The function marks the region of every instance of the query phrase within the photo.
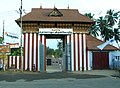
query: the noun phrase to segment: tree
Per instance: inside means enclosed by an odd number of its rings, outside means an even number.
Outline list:
[[[96,22],[87,30],[89,31],[89,35],[91,35],[95,37],[99,36],[99,32],[98,34],[99,29],[96,24]],[[86,16],[90,19],[96,21],[95,17],[94,19],[94,14],[90,13],[85,13],[85,17]]]
[[[61,56],[62,58],[63,50],[63,42],[58,42],[57,46],[59,53],[58,52],[60,58]]]
[[[99,29],[95,23],[87,30],[89,31],[89,35],[91,35],[95,37],[99,36],[99,32],[98,34]]]
[[[46,54],[47,56],[52,55],[50,56],[54,55],[54,49],[47,47],[46,50]]]
[[[109,25],[107,20],[103,17],[99,17],[99,19],[97,21],[97,25],[99,29],[100,33],[100,34],[104,40],[105,41],[110,39],[114,36],[112,36],[113,34],[113,30],[111,25]]]
[[[119,31],[120,28],[119,27],[117,28],[113,27],[115,26],[115,23],[116,25],[119,19],[119,10],[118,12],[114,12],[114,10],[110,10],[112,9],[108,10],[105,16],[103,21],[101,21],[101,23],[104,22],[105,26],[104,24],[104,28],[101,28],[101,26],[99,26],[101,31],[101,35],[103,39],[104,37],[104,41],[106,41],[114,37],[117,43],[118,39],[120,42],[120,38],[119,34],[120,36]],[[119,25],[118,24],[118,26],[119,26]]]
[[[1,36],[0,38],[0,44],[4,43],[3,42],[3,38]]]
[[[110,10],[107,11],[105,16],[99,17],[99,19],[96,19],[94,24],[87,30],[89,30],[89,34],[94,36],[97,37],[98,35],[102,35],[100,36],[102,37],[104,41],[106,41],[114,37],[116,41],[116,42],[120,41],[120,30],[119,32],[120,28],[120,23],[119,19],[120,15],[119,16],[120,11],[116,12],[115,11],[110,9]],[[85,16],[87,16],[91,19],[93,20],[93,15],[91,15],[90,13]],[[119,20],[118,27],[115,28],[115,24],[116,25]],[[101,34],[98,33],[99,31],[100,33]]]
[[[118,14],[119,16],[119,12],[114,12],[114,10],[110,10],[112,9],[108,10],[105,17],[108,22],[108,25],[114,26],[116,24],[119,17]]]
[[[11,49],[11,55],[14,56],[21,56],[21,48],[19,47],[20,48]]]
[[[96,20],[94,18],[94,14],[90,13],[85,13],[84,15],[93,20]]]

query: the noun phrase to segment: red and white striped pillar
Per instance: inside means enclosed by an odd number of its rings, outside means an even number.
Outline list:
[[[88,35],[84,34],[81,34],[75,33],[71,35],[71,67],[72,71],[78,71],[83,70],[81,71],[88,70],[88,52],[86,46],[87,48],[87,37],[86,36]]]
[[[46,62],[46,36],[44,35],[40,35],[37,33],[24,33],[24,62],[23,66],[24,70],[27,70],[32,71],[33,69],[34,64],[36,68],[36,71],[40,71],[40,65],[41,67],[40,62],[41,64],[40,60],[41,62],[40,58],[41,60],[40,56],[41,58],[40,54],[41,56],[40,51],[41,47],[40,49],[40,44],[42,44],[43,48],[42,54],[43,53],[42,57],[44,57],[42,59],[44,60],[43,64],[44,66],[43,67],[45,72],[46,68],[46,64],[45,66]]]

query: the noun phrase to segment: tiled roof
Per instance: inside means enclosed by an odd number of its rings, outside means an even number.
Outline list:
[[[88,49],[91,50],[101,50],[97,48],[97,46],[103,43],[104,43],[104,42],[96,38],[89,35],[88,36]],[[114,50],[118,50],[119,49],[113,46],[108,44],[103,50],[109,50],[107,51],[112,50],[110,51]]]
[[[47,22],[45,21],[50,22],[94,22],[87,17],[79,13],[80,12],[76,9],[58,9],[58,11],[63,15],[61,16],[56,17],[52,16],[49,16],[49,14],[55,9],[50,9],[36,8],[32,8],[32,11],[27,14],[23,16],[22,20],[25,21],[40,21]],[[16,20],[19,21],[20,21],[20,19]]]

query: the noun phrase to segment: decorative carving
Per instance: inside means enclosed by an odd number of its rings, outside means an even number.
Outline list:
[[[69,28],[67,29],[72,28],[74,29],[72,30],[76,33],[88,33],[88,30],[87,29],[92,25],[88,24],[74,23],[23,23],[23,32],[38,32],[39,30],[37,29],[42,28]]]

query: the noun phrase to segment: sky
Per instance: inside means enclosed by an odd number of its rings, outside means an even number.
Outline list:
[[[95,16],[96,18],[101,16],[105,14],[107,10],[112,9],[114,9],[116,11],[120,10],[120,5],[119,7],[120,1],[120,0],[22,0],[23,2],[23,8],[25,12],[23,15],[26,13],[30,12],[31,10],[31,8],[40,8],[38,7],[42,6],[42,8],[54,8],[54,6],[58,8],[59,9],[65,9],[69,6],[70,9],[78,9],[80,13],[84,14],[85,13],[91,13],[95,14]],[[19,10],[21,2],[21,0],[2,0],[0,3],[0,36],[2,36],[3,24],[3,19],[4,21],[4,26],[5,32],[9,32],[17,35],[18,37],[20,33],[20,28],[18,26],[15,22],[15,20],[19,18],[20,17]],[[13,42],[11,43],[19,42],[19,39],[13,39],[9,37],[6,37],[5,35],[5,42]],[[53,47],[56,48],[55,45],[54,46],[52,42],[51,45],[49,41],[48,42],[52,49]],[[56,42],[56,40],[53,41]]]

